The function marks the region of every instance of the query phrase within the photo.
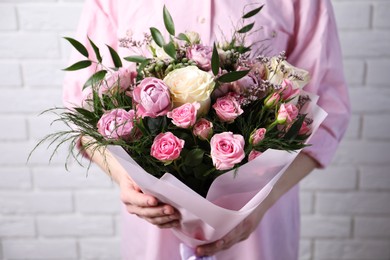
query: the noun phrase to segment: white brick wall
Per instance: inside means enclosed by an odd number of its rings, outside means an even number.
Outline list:
[[[61,127],[57,125],[49,127],[52,115],[36,116],[44,109],[61,104],[61,84],[64,73],[59,69],[64,68],[70,49],[60,36],[73,35],[82,6],[83,0],[0,0],[0,216],[0,259],[119,259],[119,239],[120,227],[118,190],[110,179],[93,166],[88,173],[76,165],[70,165],[70,173],[63,169],[63,159],[68,152],[62,148],[49,166],[47,162],[50,152],[41,147],[26,166],[26,159],[30,150],[41,137]],[[351,124],[331,167],[325,170],[317,170],[301,183],[301,203],[302,223],[300,260],[386,260],[390,259],[390,125],[389,121],[390,79],[390,0],[333,0],[344,56],[345,73],[350,87],[353,110]]]

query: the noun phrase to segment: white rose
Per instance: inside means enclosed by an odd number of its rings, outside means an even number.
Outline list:
[[[168,87],[171,93],[174,107],[177,107],[186,103],[191,103],[196,102],[200,103],[201,107],[198,111],[199,114],[206,114],[210,107],[210,96],[214,88],[215,84],[214,80],[211,74],[201,70],[195,66],[190,66],[178,69],[177,69],[169,73],[163,80]]]
[[[269,81],[272,83],[281,85],[284,79],[288,79],[293,83],[294,89],[300,88],[301,90],[309,81],[309,75],[308,71],[301,69],[298,68],[293,66],[286,61],[283,61],[280,63],[277,62],[277,57],[273,57],[270,61],[271,71],[267,66],[267,73]],[[294,74],[299,75],[302,80],[296,79],[298,78],[289,77],[289,75],[291,75]],[[279,67],[284,66],[284,74],[280,68]]]

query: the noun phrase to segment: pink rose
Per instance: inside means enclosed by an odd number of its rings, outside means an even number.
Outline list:
[[[172,119],[172,123],[179,127],[184,128],[188,128],[194,125],[196,121],[197,117],[197,111],[200,107],[200,105],[197,101],[192,103],[187,103],[178,107],[167,113],[167,117]]]
[[[279,102],[280,98],[280,94],[276,92],[271,95],[270,95],[265,99],[264,103],[265,107],[270,108],[274,106]]]
[[[155,138],[152,145],[150,155],[160,161],[165,162],[173,161],[179,157],[185,142],[184,140],[180,139],[175,136],[170,132],[165,132],[167,133],[161,133],[155,137]]]
[[[211,70],[211,66],[212,48],[209,46],[205,46],[201,44],[195,44],[197,45],[193,45],[188,48],[187,47],[186,54],[187,58],[193,60],[197,65],[200,69],[207,71]]]
[[[279,124],[283,124],[285,123],[290,124],[298,115],[299,110],[298,109],[295,105],[291,104],[281,104],[280,108],[279,109],[277,117],[277,121]]]
[[[210,140],[211,152],[211,156],[213,161],[213,165],[219,170],[227,170],[233,168],[235,164],[240,163],[244,159],[245,155],[244,148],[245,142],[243,136],[237,134],[235,135],[231,132],[224,132],[219,134],[215,134]]]
[[[202,140],[208,140],[211,136],[213,132],[213,123],[203,118],[202,118],[196,122],[193,128],[193,134]]]
[[[304,121],[300,129],[298,134],[301,135],[305,135],[309,133],[311,129],[305,121]]]
[[[140,115],[142,117],[148,117],[157,118],[155,117],[166,115],[171,108],[171,102],[170,93],[168,88],[165,83],[161,80],[156,78],[149,77],[142,80],[138,86],[136,86],[133,92],[133,99],[137,104],[137,115]]]
[[[100,92],[105,94],[110,92],[113,91],[117,90],[121,92],[126,92],[124,91],[128,90],[131,85],[135,84],[135,80],[137,75],[137,72],[133,71],[128,68],[123,68],[123,67],[118,69],[118,71],[113,72],[104,82],[101,87]]]
[[[266,133],[266,129],[264,128],[260,128],[258,129],[252,133],[250,137],[250,141],[253,145],[257,145],[258,143],[264,139]]]
[[[231,95],[226,95],[226,96],[218,98],[213,106],[219,119],[223,122],[225,122],[232,123],[237,117],[243,113],[243,111],[240,106],[239,102]]]
[[[281,97],[283,100],[287,100],[295,97],[299,94],[300,90],[299,88],[294,89],[293,87],[293,83],[289,80],[288,79],[284,79],[282,83],[282,90],[278,93],[280,93]]]
[[[251,161],[261,155],[262,153],[256,150],[253,150],[249,153],[248,158],[248,162]]]
[[[99,120],[97,124],[98,130],[99,133],[106,138],[115,139],[124,138],[128,138],[131,136],[134,125],[135,114],[134,110],[127,111],[123,109],[115,109],[107,112],[103,114],[103,115]]]

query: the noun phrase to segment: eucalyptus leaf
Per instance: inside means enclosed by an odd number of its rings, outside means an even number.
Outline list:
[[[252,23],[247,25],[243,27],[239,30],[236,32],[241,33],[243,33],[241,34],[249,32],[253,27],[254,26],[254,22]]]
[[[122,67],[122,63],[120,58],[118,54],[113,48],[108,45],[106,45],[108,48],[112,59],[115,67],[118,68]]]
[[[148,58],[141,56],[127,56],[129,57],[124,57],[125,60],[130,62],[141,63],[142,63],[148,60]]]
[[[62,70],[67,71],[73,71],[83,69],[88,67],[93,63],[89,60],[85,60],[77,62],[70,66]]]
[[[236,81],[242,78],[248,74],[249,72],[249,70],[244,70],[242,71],[234,71],[221,75],[218,79],[219,82],[227,83]]]
[[[249,18],[255,15],[261,11],[264,6],[265,5],[261,5],[260,7],[250,11],[243,16],[242,18],[245,19]]]
[[[204,151],[201,149],[195,148],[197,149],[190,150],[185,158],[184,163],[186,165],[192,167],[196,166],[202,163],[204,154]]]
[[[99,82],[104,79],[104,78],[107,73],[107,71],[105,70],[100,70],[92,75],[86,82],[83,87],[83,89],[84,89],[89,86],[93,85]]]
[[[100,64],[102,61],[102,59],[99,49],[93,41],[88,37],[88,39],[93,49],[97,59]]]
[[[150,30],[152,37],[155,42],[159,47],[163,47],[165,45],[165,41],[161,33],[157,28],[153,27],[151,27]]]
[[[181,33],[176,37],[180,40],[182,40],[188,42],[186,43],[191,43],[189,38],[187,37],[188,36],[182,33]]]
[[[173,20],[168,10],[164,4],[163,11],[163,17],[165,26],[170,35],[174,36],[175,35],[175,31],[174,24]]]
[[[70,42],[72,46],[84,56],[88,58],[89,56],[88,50],[85,48],[83,44],[76,40],[72,38],[68,37],[65,37],[63,38]]]
[[[215,43],[214,43],[212,55],[211,59],[211,63],[212,71],[215,76],[218,75],[220,66],[220,62],[218,53],[217,48]]]
[[[163,48],[166,53],[171,57],[174,59],[176,59],[176,49],[174,44],[171,40],[169,43],[164,45]]]

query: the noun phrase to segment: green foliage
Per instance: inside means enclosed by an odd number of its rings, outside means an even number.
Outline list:
[[[114,64],[115,68],[119,68],[122,67],[122,63],[120,58],[118,54],[113,48],[108,45],[105,45],[108,47],[112,60]]]
[[[176,59],[176,49],[174,44],[171,40],[170,42],[164,45],[163,48],[166,53],[171,57],[174,59]]]
[[[216,45],[214,42],[212,55],[211,62],[212,71],[214,75],[214,76],[218,75],[220,67],[220,61]]]
[[[261,6],[257,8],[250,11],[241,17],[244,19],[246,19],[254,16],[260,12],[264,6],[265,5],[261,5]]]
[[[170,35],[174,36],[175,35],[175,31],[174,24],[173,20],[168,10],[164,4],[163,11],[163,18],[165,26]]]
[[[64,37],[64,39],[66,39],[77,51],[87,58],[89,57],[89,54],[87,50],[84,46],[83,44],[82,44],[78,41],[72,38],[68,37]]]
[[[248,74],[249,72],[249,70],[245,70],[241,71],[235,71],[229,72],[220,76],[217,80],[224,83],[227,83],[236,81],[242,78]]]
[[[151,27],[150,30],[152,37],[155,42],[158,46],[162,48],[165,44],[165,41],[161,33],[157,28]]]
[[[70,66],[62,70],[67,71],[73,71],[83,69],[88,67],[92,65],[92,62],[89,60],[85,60],[77,62]]]
[[[102,70],[93,74],[86,82],[83,87],[83,90],[87,87],[91,86],[96,85],[102,81],[107,73],[107,71],[106,70]]]
[[[238,30],[237,32],[243,34],[249,32],[254,26],[254,22],[252,23],[247,25]]]
[[[190,39],[187,37],[188,36],[182,33],[180,33],[177,37],[177,39],[185,41],[188,43],[190,43]]]
[[[148,61],[149,59],[145,57],[141,56],[127,56],[129,57],[124,57],[125,60],[130,62],[141,63]]]
[[[88,37],[88,41],[89,41],[94,51],[96,57],[99,63],[103,62],[102,61],[102,59],[99,49],[93,41]]]

